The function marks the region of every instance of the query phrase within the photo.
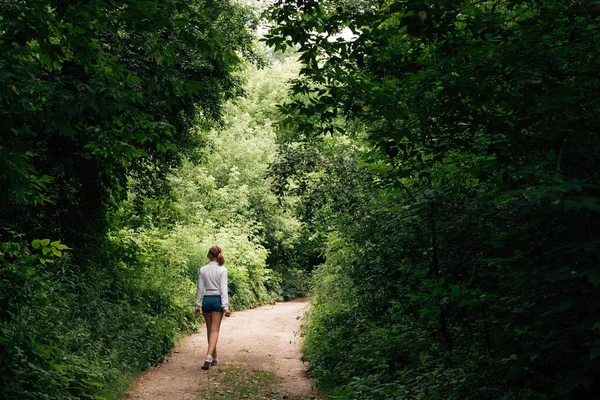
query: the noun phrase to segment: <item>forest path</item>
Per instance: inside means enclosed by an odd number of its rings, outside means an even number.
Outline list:
[[[206,371],[200,369],[206,353],[207,343],[205,325],[196,333],[184,338],[176,347],[166,362],[145,372],[125,399],[162,399],[209,400],[237,398],[256,399],[280,399],[301,400],[318,398],[312,380],[307,377],[306,369],[301,360],[301,340],[299,333],[303,313],[308,304],[307,299],[298,299],[291,301],[232,313],[231,318],[224,318],[217,347],[220,364]],[[261,378],[268,383],[268,391],[264,388],[260,388],[259,393],[252,394],[248,387],[239,388],[247,384],[262,385]]]

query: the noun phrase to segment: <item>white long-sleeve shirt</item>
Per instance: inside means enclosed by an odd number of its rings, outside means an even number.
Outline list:
[[[216,262],[211,261],[210,263],[200,268],[198,278],[195,309],[201,309],[202,299],[204,295],[221,295],[221,304],[224,310],[228,310],[228,298],[227,275],[227,269]]]

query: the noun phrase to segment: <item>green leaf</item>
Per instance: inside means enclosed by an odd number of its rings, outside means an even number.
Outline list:
[[[45,247],[49,245],[50,243],[50,239],[44,239],[40,241],[41,246]]]
[[[463,299],[465,300],[461,300],[458,304],[458,307],[470,307],[478,303],[473,299]]]
[[[419,356],[421,363],[421,364],[425,364],[425,362],[427,359],[427,352],[423,351],[421,351],[419,355],[420,357]]]
[[[490,258],[486,259],[486,262],[491,266],[505,262],[508,259],[504,258],[499,257],[495,258]]]
[[[431,289],[432,288],[437,285],[431,280],[427,279],[423,281],[423,285],[426,287]]]
[[[34,240],[33,240],[31,244],[34,249],[36,249],[40,248],[40,240],[38,239]]]

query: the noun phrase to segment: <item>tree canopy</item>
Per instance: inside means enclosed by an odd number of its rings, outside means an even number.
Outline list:
[[[36,233],[67,235],[74,244],[78,239],[82,219],[89,227],[103,230],[103,218],[108,207],[123,197],[127,187],[127,175],[133,174],[150,189],[156,189],[170,168],[179,165],[183,156],[195,150],[199,144],[196,128],[200,122],[219,121],[223,101],[240,93],[240,79],[235,75],[241,65],[240,55],[253,53],[253,36],[249,29],[254,22],[252,13],[233,3],[212,1],[137,1],[124,4],[105,0],[85,2],[19,0],[1,2],[0,38],[2,85],[0,94],[2,139],[0,161],[2,168],[2,223],[18,230],[23,228]],[[31,206],[45,205],[33,220],[26,215]],[[14,214],[22,214],[22,220],[15,223]]]

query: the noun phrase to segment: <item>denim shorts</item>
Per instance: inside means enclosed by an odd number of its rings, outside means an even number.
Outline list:
[[[202,302],[202,312],[224,312],[223,308],[221,304],[221,295],[204,295]]]

